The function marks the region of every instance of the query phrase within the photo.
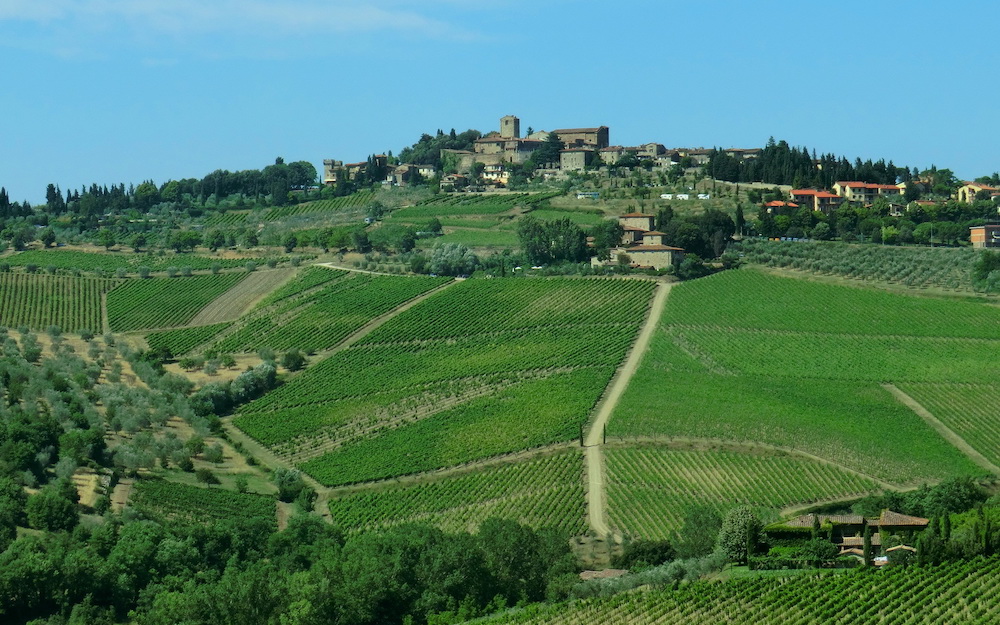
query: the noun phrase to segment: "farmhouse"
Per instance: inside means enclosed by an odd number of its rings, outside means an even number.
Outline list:
[[[592,261],[593,266],[618,264],[618,256],[624,254],[630,261],[631,266],[638,268],[650,268],[661,270],[679,263],[683,260],[684,249],[663,244],[664,233],[653,230],[654,216],[643,213],[628,213],[618,217],[619,224],[623,227],[622,245],[611,250],[610,260],[603,262],[594,257]]]
[[[764,529],[772,537],[795,538],[812,531],[818,518],[821,535],[828,537],[833,543],[840,547],[842,554],[852,553],[863,546],[865,527],[871,527],[871,543],[873,547],[882,547],[882,535],[899,535],[911,537],[913,533],[927,529],[929,519],[911,516],[884,509],[878,518],[867,518],[861,515],[839,515],[807,514],[796,517],[790,520],[773,524]]]

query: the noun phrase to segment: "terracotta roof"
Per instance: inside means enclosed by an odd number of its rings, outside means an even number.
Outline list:
[[[654,230],[650,230],[652,231],[646,231],[645,234],[648,235],[654,235],[665,236],[665,233]]]
[[[869,183],[854,181],[838,181],[837,184],[843,187],[874,189],[878,189],[889,190],[887,189],[899,190],[898,185],[893,185]]]
[[[880,526],[914,526],[925,527],[929,524],[929,520],[925,518],[910,516],[887,510],[883,510],[877,523]]]
[[[978,188],[982,190],[993,191],[1000,191],[1000,189],[995,188],[990,186],[972,181],[965,181],[965,185],[974,187]]]
[[[888,548],[884,551],[889,552],[893,552],[895,551],[904,550],[912,552],[916,552],[916,548],[906,545],[901,544],[894,547]]]
[[[821,524],[826,523],[849,525],[861,525],[865,519],[862,515],[818,515]],[[806,514],[794,518],[782,524],[788,527],[812,527],[814,514]]]
[[[664,245],[639,245],[632,247],[626,248],[629,253],[636,252],[673,251],[685,251],[681,248]]]
[[[646,229],[638,227],[632,226],[623,226],[623,230],[637,232],[645,233],[649,232]]]
[[[557,129],[552,132],[559,134],[592,133],[597,132],[603,129],[609,129],[605,125],[600,127],[588,128],[579,128]]]
[[[563,152],[593,152],[593,150],[589,148],[566,148],[568,149],[564,149],[560,150],[561,154]]]
[[[821,198],[839,198],[840,196],[824,191],[820,191],[815,189],[794,189],[790,191],[790,195],[810,195]]]
[[[609,147],[602,148],[598,151],[605,152],[623,151],[626,149],[622,146],[607,146]]]
[[[775,201],[767,202],[765,206],[774,207],[789,207],[796,208],[799,206],[796,204],[791,202],[787,202],[776,200]]]

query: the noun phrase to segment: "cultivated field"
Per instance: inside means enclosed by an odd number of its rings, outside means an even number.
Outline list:
[[[113,331],[118,332],[174,327],[186,325],[208,304],[248,276],[246,272],[212,275],[201,275],[189,277],[134,279],[123,282],[107,295],[107,310],[109,325]]]
[[[975,623],[983,625],[1000,621],[1000,594],[994,591],[1000,580],[1000,557],[980,558],[936,566],[891,568],[874,573],[868,570],[788,576],[761,576],[723,582],[705,581],[621,594],[566,604],[548,605],[540,604],[478,621],[486,625],[600,625],[609,624],[650,625],[657,624],[696,625],[738,624],[755,625],[818,625],[858,623],[877,623],[888,625]]]
[[[802,450],[881,480],[901,484],[983,472],[878,384],[887,381],[949,381],[972,378],[991,366],[984,356],[995,347],[988,328],[1000,317],[999,309],[981,304],[913,297],[765,275],[744,269],[677,286],[668,301],[660,329],[642,365],[609,425],[608,435],[686,437],[761,443]]]
[[[255,351],[263,346],[282,351],[294,348],[309,352],[329,349],[373,319],[428,291],[447,283],[450,278],[380,276],[317,268],[311,268],[297,279],[265,298],[252,313],[241,319],[231,332],[220,338],[214,347],[226,352]]]
[[[763,518],[773,515],[774,510],[801,503],[863,495],[879,488],[875,482],[837,467],[794,455],[773,455],[764,450],[731,451],[706,449],[675,449],[653,446],[606,449],[609,508],[612,525],[629,535],[652,539],[669,539],[673,532],[680,529],[686,511],[694,506],[709,506],[722,513],[736,505],[754,506]]]
[[[912,288],[941,288],[959,291],[971,291],[970,273],[977,255],[976,251],[970,248],[886,247],[871,245],[853,245],[831,242],[773,241],[757,239],[744,239],[737,248],[746,262],[773,267],[790,268],[824,275],[841,276],[855,279],[890,282]]]
[[[481,522],[492,516],[513,519],[536,528],[555,527],[571,535],[583,534],[586,529],[586,513],[584,497],[582,457],[576,449],[554,455],[486,468],[468,474],[352,493],[331,499],[328,506],[335,526],[357,530],[414,522],[430,523],[446,530],[475,532]]]
[[[118,281],[104,279],[17,273],[0,273],[0,325],[15,328],[23,325],[35,330],[43,330],[51,325],[59,326],[63,331],[72,332],[85,328],[98,333],[102,328],[102,295],[114,287]]]
[[[240,493],[219,488],[191,486],[158,479],[139,479],[133,485],[130,504],[140,510],[156,516],[162,516],[169,520],[193,523],[201,523],[208,520],[223,521],[241,518],[262,517],[277,526],[276,513],[276,500],[269,496],[247,493]]]
[[[432,470],[525,449],[574,439],[580,430],[636,334],[653,290],[651,282],[614,280],[526,279],[505,281],[471,280],[453,285],[395,317],[350,347],[315,365],[287,385],[246,406],[235,422],[240,428],[326,485],[346,484]]]
[[[1000,411],[997,404],[1000,388],[992,384],[964,383],[966,384],[902,384],[898,386],[918,402],[977,451],[996,465],[1000,465]]]

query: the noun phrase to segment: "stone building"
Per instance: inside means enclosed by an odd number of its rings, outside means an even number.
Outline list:
[[[595,150],[587,148],[573,148],[560,150],[560,169],[563,171],[583,171],[592,162]]]

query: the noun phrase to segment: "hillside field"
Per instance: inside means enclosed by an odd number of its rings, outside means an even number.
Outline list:
[[[291,383],[246,406],[234,424],[329,487],[426,471],[576,438],[632,340],[648,306],[653,285],[646,281],[558,279],[522,279],[518,280],[468,280],[449,287],[390,320],[356,344],[311,367]]]

